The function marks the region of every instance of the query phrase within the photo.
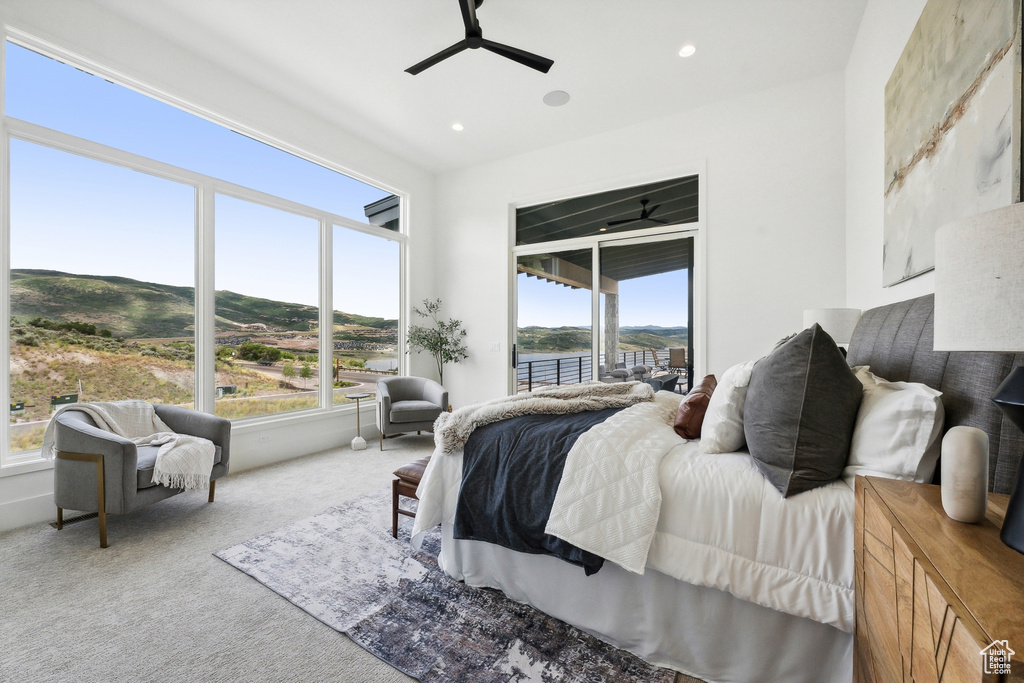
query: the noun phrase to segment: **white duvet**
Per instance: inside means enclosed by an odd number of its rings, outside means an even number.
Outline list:
[[[636,573],[644,573],[660,514],[661,498],[659,469],[662,460],[681,440],[672,427],[679,403],[679,396],[668,392],[659,392],[654,401],[637,404],[619,412],[580,435],[567,456],[545,532]]]
[[[786,499],[760,475],[748,453],[701,454],[698,441],[686,442],[673,434],[668,442],[662,429],[650,429],[651,406],[664,402],[661,393],[658,401],[628,408],[602,424],[625,419],[632,410],[649,413],[637,422],[633,443],[649,441],[652,449],[637,458],[637,450],[617,437],[608,440],[614,452],[579,451],[596,460],[598,472],[624,472],[628,481],[601,487],[607,491],[584,504],[571,505],[570,520],[587,507],[601,507],[602,523],[572,523],[587,536],[583,543],[602,550],[600,535],[592,535],[599,528],[611,538],[612,557],[597,553],[631,570],[641,553],[647,567],[688,583],[723,590],[741,599],[796,616],[806,617],[852,633],[854,621],[853,580],[853,491],[841,481]],[[440,523],[453,523],[462,473],[462,453],[432,456],[418,490],[419,504],[412,540],[417,547],[425,531]],[[569,462],[578,454],[575,446],[565,466],[570,476],[581,476]],[[634,542],[623,542],[622,530],[637,532]],[[609,513],[608,501],[619,500],[618,515]],[[555,504],[563,497],[564,477]],[[590,431],[576,443],[588,443]],[[571,529],[568,539],[580,540]],[[671,411],[660,410],[664,421]],[[616,465],[614,455],[624,456]]]

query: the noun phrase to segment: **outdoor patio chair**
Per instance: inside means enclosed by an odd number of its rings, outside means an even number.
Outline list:
[[[651,352],[653,357],[653,367],[659,371],[668,371],[669,368],[667,363],[665,363],[659,358],[657,349],[651,348]]]
[[[686,354],[686,348],[682,347],[669,349],[669,356],[668,369],[671,371],[683,371],[687,369]]]
[[[652,377],[652,366],[641,364],[633,367],[630,370],[635,381],[643,381]]]
[[[623,382],[629,380],[631,377],[631,372],[624,368],[617,368],[608,372],[605,365],[601,364],[599,367],[599,380],[606,383]]]
[[[666,391],[675,392],[677,388],[677,383],[679,379],[679,375],[669,373],[647,379],[645,382],[651,385],[655,391]]]

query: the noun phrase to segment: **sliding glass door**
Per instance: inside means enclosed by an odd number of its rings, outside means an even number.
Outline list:
[[[529,391],[546,386],[574,383],[589,379],[592,374],[592,291],[593,273],[591,266],[592,248],[517,256],[517,307],[516,384],[518,392]]]
[[[607,382],[653,378],[675,382],[682,391],[691,385],[693,347],[691,337],[694,315],[693,295],[694,233],[679,231],[630,239],[608,240],[597,237],[575,240],[579,248],[516,255],[516,336],[512,360],[516,392],[532,391],[539,388],[597,379]],[[651,367],[651,372],[634,374],[632,370],[641,364]],[[529,249],[536,252],[544,246],[538,245]]]
[[[692,276],[693,237],[668,237],[601,242],[599,253],[601,280],[598,342],[602,361],[608,368],[623,366],[628,369],[641,365],[650,367],[652,376],[663,376],[667,373],[676,375],[678,386],[689,386],[689,360],[692,356],[689,331],[693,321]]]

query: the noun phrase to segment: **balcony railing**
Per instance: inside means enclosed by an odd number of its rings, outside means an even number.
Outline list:
[[[519,359],[517,370],[518,392],[528,392],[541,387],[573,384],[592,379],[592,354],[575,355],[527,360]],[[654,354],[649,350],[619,352],[616,363],[624,363],[629,368],[639,365],[654,365]],[[657,351],[659,359],[666,363],[670,353],[666,349]],[[610,370],[615,367],[615,362],[605,367]]]

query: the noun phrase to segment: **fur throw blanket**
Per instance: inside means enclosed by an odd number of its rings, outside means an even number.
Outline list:
[[[215,445],[207,439],[173,432],[159,417],[150,403],[130,399],[129,401],[101,402],[68,405],[58,412],[73,411],[84,412],[91,418],[98,428],[133,442],[138,446],[159,446],[152,479],[155,483],[172,488],[193,489],[204,489],[208,485],[215,458]],[[44,435],[41,456],[46,459],[52,459],[56,456],[55,441],[56,413],[50,421]]]
[[[451,413],[442,413],[434,423],[435,445],[438,452],[446,454],[456,453],[462,449],[474,429],[499,421],[529,414],[567,414],[615,408],[624,408],[642,402],[654,400],[654,390],[650,385],[640,382],[608,383],[592,381],[583,383],[538,390],[533,392],[504,397],[458,409]]]

